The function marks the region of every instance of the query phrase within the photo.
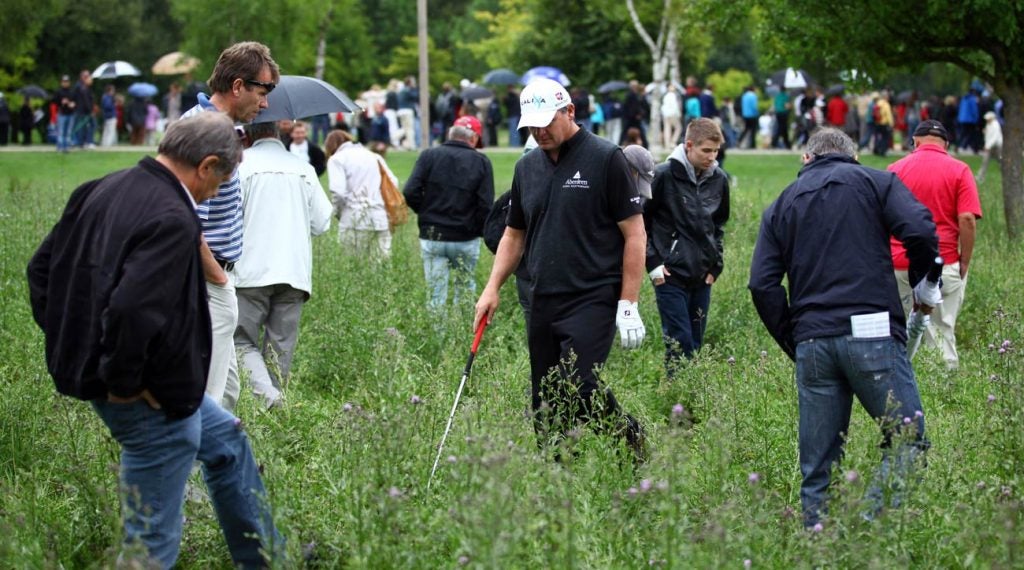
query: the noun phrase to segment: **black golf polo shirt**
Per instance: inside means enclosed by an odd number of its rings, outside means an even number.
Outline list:
[[[621,282],[624,239],[617,223],[642,212],[641,200],[621,149],[582,128],[560,147],[558,164],[554,163],[543,150],[538,148],[528,153],[517,163],[512,186],[507,226],[526,231],[527,266],[533,281],[533,293],[540,295],[574,293]]]

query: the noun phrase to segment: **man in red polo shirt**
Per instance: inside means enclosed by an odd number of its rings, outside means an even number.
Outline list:
[[[944,261],[942,280],[942,303],[935,308],[931,315],[931,322],[923,337],[930,345],[939,347],[948,366],[955,369],[959,363],[954,330],[958,313],[963,301],[968,272],[974,248],[977,220],[982,216],[978,191],[970,169],[965,163],[950,156],[947,152],[949,135],[942,123],[934,120],[921,121],[913,134],[915,151],[888,167],[932,213],[939,239],[939,252]],[[905,313],[909,315],[914,302],[908,279],[908,261],[902,244],[893,238],[891,243],[894,266]]]

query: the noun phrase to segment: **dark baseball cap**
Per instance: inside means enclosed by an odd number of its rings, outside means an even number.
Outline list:
[[[939,121],[933,120],[926,120],[921,122],[913,132],[913,137],[930,136],[934,136],[939,137],[948,142],[949,138],[947,130]]]

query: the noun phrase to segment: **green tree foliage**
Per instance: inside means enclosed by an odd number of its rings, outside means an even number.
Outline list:
[[[942,0],[880,2],[873,0],[848,0],[836,3],[825,3],[809,0],[751,0],[760,15],[757,33],[768,57],[780,65],[803,61],[820,61],[831,69],[862,69],[877,78],[883,78],[894,69],[917,71],[926,63],[943,62],[954,64],[991,84],[1005,105],[1004,143],[1002,169],[1004,207],[1008,233],[1011,238],[1024,238],[1024,38],[1024,3],[1014,0],[967,0],[952,3]]]
[[[382,72],[389,78],[401,79],[410,75],[417,76],[418,66],[418,40],[416,36],[407,36],[401,45],[393,51],[391,63]],[[428,37],[428,43],[427,50],[430,62],[430,83],[432,92],[438,92],[443,82],[457,83],[461,76],[452,69],[452,58],[450,52],[436,47],[432,37]]]
[[[0,44],[0,69],[4,69],[9,73],[26,70],[24,60],[16,65],[19,59],[33,52],[38,37],[49,20],[65,9],[66,0],[5,0],[0,11]]]
[[[723,73],[715,72],[707,76],[706,83],[714,86],[714,95],[720,100],[727,97],[734,99],[740,96],[743,92],[745,87],[754,82],[750,72],[733,69],[729,69]]]

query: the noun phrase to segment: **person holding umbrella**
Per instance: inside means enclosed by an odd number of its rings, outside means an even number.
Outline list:
[[[242,255],[243,215],[241,184],[236,170],[229,180],[220,185],[217,195],[200,206],[197,211],[203,227],[202,258],[210,299],[209,305],[213,332],[213,346],[206,391],[217,403],[233,404],[237,400],[240,390],[234,341],[238,318],[237,298],[231,275],[235,264]],[[267,96],[275,88],[280,76],[278,66],[271,56],[269,48],[259,42],[241,42],[228,47],[220,54],[208,82],[213,95],[198,94],[198,104],[182,114],[182,120],[203,112],[222,112],[237,123],[250,123],[262,109],[268,107]]]

